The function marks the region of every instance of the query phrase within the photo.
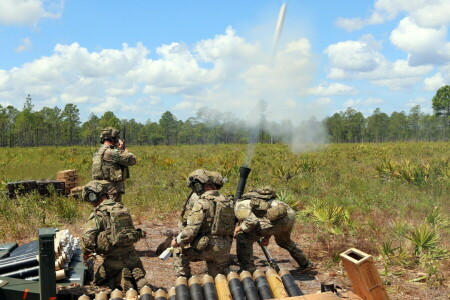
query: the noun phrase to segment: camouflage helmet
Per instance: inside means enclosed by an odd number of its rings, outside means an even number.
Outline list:
[[[207,171],[208,177],[208,182],[213,185],[219,188],[221,188],[224,184],[226,182],[226,178],[222,177],[223,176],[219,173],[214,171]]]
[[[209,182],[210,180],[208,174],[209,172],[204,169],[197,169],[189,174],[187,180],[187,184],[190,188],[194,182],[200,182],[201,184],[205,184]]]
[[[253,190],[241,196],[242,199],[251,199],[255,198],[259,199],[268,200],[275,199],[276,197],[276,193],[274,189],[272,187],[268,186],[264,186]]]
[[[103,195],[109,196],[108,195],[108,191],[110,184],[108,181],[104,180],[92,180],[84,186],[83,185],[82,194],[82,198],[83,200],[91,203],[95,203],[99,201]]]
[[[120,131],[112,127],[106,127],[101,130],[100,138],[102,143],[106,140],[110,140],[114,142],[117,142],[119,138]]]

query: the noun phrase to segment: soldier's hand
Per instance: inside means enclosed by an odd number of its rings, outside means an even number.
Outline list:
[[[239,233],[241,231],[241,227],[239,224],[237,227],[236,225],[234,232],[233,237],[236,238],[238,232]]]
[[[179,244],[177,243],[176,238],[173,238],[171,243],[171,247],[179,247]]]
[[[122,140],[120,139],[119,139],[116,146],[117,146],[117,148],[121,150],[125,150],[126,152],[125,146]]]
[[[269,243],[271,236],[265,236],[267,237],[263,237],[260,241],[260,245],[263,246],[268,246],[269,244]]]

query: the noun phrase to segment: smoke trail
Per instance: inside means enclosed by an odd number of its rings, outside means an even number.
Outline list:
[[[272,51],[272,60],[274,59],[279,40],[282,30],[286,13],[286,7],[287,9],[286,3],[283,3],[280,9],[278,18],[276,26],[273,40]]]

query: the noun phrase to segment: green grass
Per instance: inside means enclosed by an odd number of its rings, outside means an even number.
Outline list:
[[[286,145],[257,144],[251,166],[252,170],[247,185],[247,190],[264,185],[272,185],[285,200],[296,204],[303,231],[316,233],[310,237],[311,243],[322,244],[329,257],[335,257],[343,246],[357,246],[375,255],[379,254],[385,241],[383,255],[390,253],[387,248],[398,249],[412,257],[420,252],[411,234],[415,228],[420,228],[426,223],[431,225],[437,236],[433,240],[433,249],[448,249],[450,242],[449,216],[450,208],[450,143],[430,143],[335,144],[329,145],[316,152],[293,154]],[[219,171],[229,179],[222,191],[225,195],[234,194],[238,178],[238,170],[244,160],[246,145],[196,145],[191,146],[134,146],[129,149],[138,156],[138,164],[130,168],[132,178],[127,181],[124,202],[134,214],[140,217],[152,218],[180,210],[182,203],[189,191],[184,180],[193,169],[202,168]],[[32,195],[13,200],[0,196],[0,242],[34,236],[37,228],[43,226],[60,226],[67,223],[83,222],[91,209],[88,204],[56,196],[45,199]],[[89,181],[92,155],[96,149],[92,147],[43,147],[39,148],[1,148],[0,153],[2,170],[0,181],[3,189],[8,181],[33,179],[40,180],[56,178],[56,171],[78,168],[82,183]],[[434,226],[442,223],[446,226]]]

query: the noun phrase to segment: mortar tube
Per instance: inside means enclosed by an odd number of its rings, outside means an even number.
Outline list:
[[[280,276],[278,274],[275,269],[271,268],[269,268],[266,272],[266,277],[273,294],[275,298],[285,298],[289,296],[284,286]]]
[[[228,283],[229,287],[230,290],[234,300],[246,300],[246,297],[243,285],[238,274],[235,272],[230,272],[227,276]]]
[[[152,289],[148,286],[146,285],[140,289],[139,293],[140,297],[139,299],[142,300],[154,300]]]
[[[108,296],[105,292],[101,291],[100,292],[96,294],[94,299],[97,300],[108,300]]]
[[[167,300],[167,296],[165,291],[161,289],[160,289],[156,291],[154,296],[155,300]]]
[[[239,179],[236,192],[235,199],[234,197],[235,202],[239,200],[244,192],[245,187],[247,179],[251,170],[252,169],[246,166],[241,166],[239,170]]]
[[[240,275],[240,276],[243,286],[246,296],[247,300],[261,300],[260,296],[259,295],[254,281],[250,272],[246,271],[242,271]]]
[[[171,287],[168,292],[168,300],[176,300],[176,291],[175,287]]]
[[[78,297],[78,300],[90,300],[90,297],[86,295],[81,295],[83,296]]]
[[[192,300],[204,300],[203,292],[202,287],[200,283],[200,281],[197,277],[193,276],[188,281],[189,290],[190,294]]]
[[[274,298],[274,296],[271,290],[266,277],[265,276],[264,271],[260,269],[258,269],[253,273],[253,277],[255,281],[256,286],[261,299],[270,299]]]
[[[229,300],[233,298],[229,289],[227,280],[225,276],[221,274],[218,274],[215,278],[215,282],[218,298],[218,300]]]
[[[178,277],[175,283],[176,296],[176,300],[191,300],[190,293],[189,295],[189,290],[186,277]]]
[[[284,269],[280,270],[279,275],[281,278],[284,286],[289,296],[292,297],[305,295],[298,286],[293,277],[288,270]]]
[[[208,275],[204,275],[202,282],[203,282],[202,286],[205,299],[206,300],[218,300],[218,296],[216,290],[213,277],[207,274]]]
[[[110,296],[110,300],[123,300],[123,295],[122,291],[121,291],[117,289],[113,290]]]
[[[126,292],[125,297],[125,299],[128,300],[134,300],[138,298],[138,292],[132,288],[131,288]]]

